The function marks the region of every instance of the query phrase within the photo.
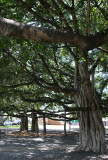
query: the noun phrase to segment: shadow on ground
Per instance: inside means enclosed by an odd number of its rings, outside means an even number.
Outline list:
[[[72,134],[68,134],[68,136],[64,136],[63,134],[59,133],[53,133],[53,132],[49,134],[49,133],[45,136],[31,136],[33,137],[27,136],[17,136],[1,134],[0,137],[0,160],[101,160],[106,159],[108,160],[108,156],[106,155],[101,155],[95,154],[92,152],[76,152],[75,149],[78,143],[78,132],[76,131],[74,131],[70,133]],[[108,135],[106,135],[107,141],[108,139]]]

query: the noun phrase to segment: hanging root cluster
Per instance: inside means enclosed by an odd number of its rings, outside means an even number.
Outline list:
[[[81,112],[80,110],[79,117],[79,127],[80,125],[79,139],[80,143],[77,149],[86,151],[90,151],[90,150],[94,152],[105,153],[107,152],[107,148],[105,144],[105,129],[103,125],[102,118],[100,115],[100,112],[98,108],[97,110],[93,111]]]

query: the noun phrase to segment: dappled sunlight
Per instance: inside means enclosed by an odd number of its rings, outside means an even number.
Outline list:
[[[41,138],[35,138],[31,139],[34,141],[43,142],[45,141]]]
[[[0,160],[7,160],[11,159],[20,160],[26,159],[24,160],[72,160],[70,159],[77,160],[86,160],[90,160],[90,158],[97,160],[101,160],[106,159],[107,155],[99,155],[92,152],[76,151],[76,148],[79,142],[78,134],[78,130],[79,129],[75,128],[70,130],[72,131],[68,133],[67,136],[65,136],[63,135],[63,131],[59,130],[48,129],[46,136],[41,133],[39,136],[32,136],[30,133],[30,136],[25,135],[16,135],[15,132],[13,134],[1,135],[0,136],[0,153],[2,157]],[[108,143],[108,134],[106,134],[106,143]]]
[[[0,141],[0,145],[4,145],[6,143],[4,141]]]
[[[7,158],[7,154],[9,158],[17,160],[17,159],[24,160],[22,159],[31,160],[71,160],[69,159],[79,160],[79,156],[80,158],[80,160],[90,160],[90,158],[91,156],[93,160],[94,159],[98,160],[99,158],[102,159],[103,159],[101,155],[101,158],[98,154],[94,154],[93,152],[80,152],[75,151],[75,149],[78,143],[78,134],[77,136],[75,132],[74,134],[67,136],[53,136],[35,137],[28,137],[24,138],[24,137],[8,136],[4,136],[2,140],[0,140],[0,152],[2,156]],[[106,157],[108,156],[104,155],[104,159],[106,159]],[[4,158],[3,160],[8,160]]]

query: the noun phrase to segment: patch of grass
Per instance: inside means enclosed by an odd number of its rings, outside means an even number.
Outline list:
[[[12,125],[14,126],[10,125],[12,126],[0,126],[0,128],[20,128],[20,125]],[[31,127],[31,125],[28,125],[28,127]]]
[[[0,128],[19,128],[21,126],[19,125],[15,125],[11,126],[0,126]]]

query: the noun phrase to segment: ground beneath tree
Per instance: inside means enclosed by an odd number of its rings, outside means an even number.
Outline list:
[[[50,126],[47,130],[47,134],[45,137],[41,132],[39,136],[34,135],[29,132],[29,134],[24,133],[22,134],[17,133],[19,132],[14,132],[14,135],[13,133],[14,129],[5,130],[6,134],[1,134],[0,137],[0,160],[104,160],[102,159],[108,160],[108,156],[106,155],[102,155],[96,154],[92,152],[79,152],[75,151],[75,148],[78,144],[78,129],[76,128],[72,128],[70,132],[69,131],[67,136],[64,136],[63,131],[63,127],[62,130],[59,126],[57,129],[54,125],[51,129]],[[106,142],[108,145],[108,134],[106,134]]]

